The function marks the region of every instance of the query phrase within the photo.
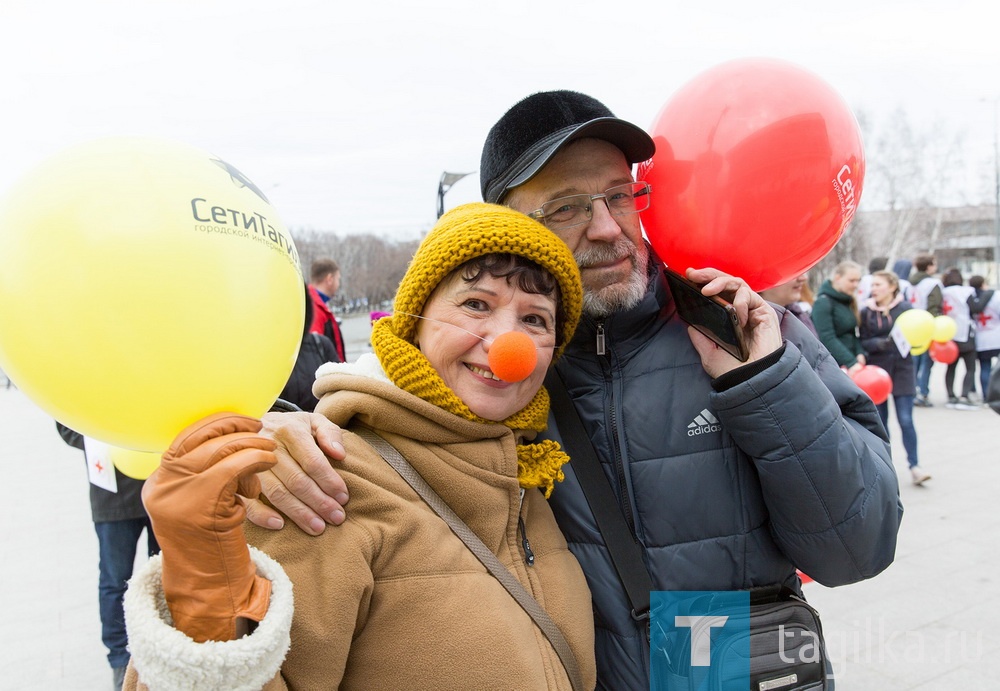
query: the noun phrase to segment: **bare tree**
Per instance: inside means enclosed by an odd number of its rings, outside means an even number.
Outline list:
[[[814,268],[813,278],[818,284],[840,261],[851,259],[865,266],[871,257],[887,256],[891,267],[895,259],[912,257],[919,251],[934,251],[941,231],[941,207],[965,199],[963,183],[965,165],[962,152],[964,133],[950,133],[945,125],[939,122],[925,129],[915,129],[904,109],[898,107],[886,121],[876,123],[863,111],[858,111],[858,120],[864,136],[867,167],[859,212],[831,253]]]
[[[333,302],[341,312],[370,311],[383,307],[393,298],[395,291],[420,240],[392,241],[370,234],[341,236],[334,233],[310,229],[290,229],[299,254],[304,275],[308,281],[309,266],[318,258],[333,258],[341,268],[341,286]]]
[[[917,245],[934,251],[940,233],[941,209],[947,202],[963,196],[955,181],[962,179],[960,172],[964,164],[961,158],[962,134],[951,137],[940,123],[925,131],[915,133],[906,118],[906,113],[899,108],[892,117],[892,126],[882,131],[875,148],[876,154],[875,183],[884,182],[890,192],[886,205],[890,214],[890,222],[886,230],[886,254],[891,260]],[[927,214],[927,209],[937,209],[938,213]],[[922,216],[931,223],[917,221]]]

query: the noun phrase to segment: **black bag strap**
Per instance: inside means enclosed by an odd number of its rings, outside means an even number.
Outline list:
[[[650,595],[653,585],[642,557],[642,548],[629,528],[608,479],[603,470],[585,430],[581,419],[561,379],[553,368],[549,370],[544,383],[550,397],[551,405],[565,449],[571,459],[571,466],[579,480],[589,506],[595,518],[620,580],[630,601],[633,620],[647,622],[647,633],[650,607]]]
[[[547,614],[533,597],[468,526],[430,486],[419,473],[390,443],[370,429],[356,426],[352,431],[369,443],[399,474],[452,530],[529,615],[549,640],[561,661],[575,691],[584,691],[583,681],[576,658],[558,626]]]

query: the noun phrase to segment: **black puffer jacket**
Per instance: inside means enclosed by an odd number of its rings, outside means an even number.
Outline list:
[[[327,337],[313,333],[304,336],[291,376],[279,396],[281,400],[293,403],[301,409],[308,412],[312,412],[318,403],[318,399],[313,395],[312,387],[316,379],[316,371],[320,366],[329,362],[337,362],[338,358],[334,345]]]
[[[296,361],[292,372],[279,396],[279,403],[276,403],[272,410],[287,410],[280,401],[292,403],[303,411],[312,412],[318,403],[318,399],[312,394],[312,387],[315,381],[317,368],[328,362],[339,362],[340,360],[334,344],[327,336],[309,332],[313,319],[313,308],[308,286],[305,284],[305,307],[303,335]]]
[[[846,377],[826,350],[794,316],[778,307],[786,346],[775,364],[724,391],[715,392],[676,312],[659,270],[655,270],[646,296],[639,306],[598,323],[586,317],[557,367],[590,433],[590,439],[645,551],[646,562],[657,590],[734,590],[781,582],[799,589],[796,567],[830,587],[875,576],[892,562],[902,509],[888,445],[874,404]],[[644,626],[637,625],[570,463],[551,500],[558,521],[589,580],[595,607],[599,687],[618,690],[649,688],[649,653]],[[605,334],[606,355],[595,354],[598,332]]]

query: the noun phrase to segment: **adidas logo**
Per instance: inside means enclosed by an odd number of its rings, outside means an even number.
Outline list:
[[[688,436],[696,436],[713,432],[720,432],[722,429],[718,419],[707,409],[703,409],[688,426],[687,433]]]

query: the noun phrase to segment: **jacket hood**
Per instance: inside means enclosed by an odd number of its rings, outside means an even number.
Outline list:
[[[850,304],[853,298],[853,295],[848,295],[837,290],[832,286],[832,282],[829,280],[824,281],[819,290],[818,295],[825,295],[832,299],[844,304]]]
[[[897,260],[894,264],[892,270],[900,280],[909,280],[909,277],[912,272],[913,263],[909,260]]]

